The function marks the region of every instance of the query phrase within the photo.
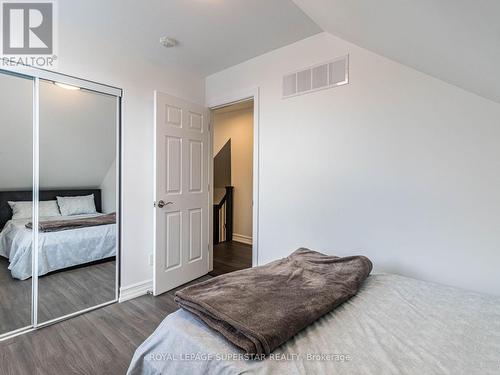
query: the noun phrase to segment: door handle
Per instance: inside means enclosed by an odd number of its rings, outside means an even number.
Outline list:
[[[161,208],[162,208],[167,205],[173,204],[173,202],[165,202],[162,200],[160,200],[157,204],[158,207]]]

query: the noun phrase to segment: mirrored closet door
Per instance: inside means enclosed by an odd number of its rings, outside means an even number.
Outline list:
[[[33,200],[33,96],[34,79],[10,74],[0,74],[0,235],[0,337],[9,333],[32,325],[32,281],[31,274],[33,233],[25,228],[26,224],[32,222]]]
[[[36,328],[117,301],[118,295],[120,190],[119,185],[119,131],[121,90],[82,80],[42,71],[32,71],[33,76],[0,72],[0,143],[0,275],[0,338],[24,328]]]
[[[117,129],[117,98],[109,95],[40,79],[39,94],[39,194],[41,204],[52,201],[57,216],[39,211],[38,304],[38,322],[44,322],[114,300],[116,293],[116,265],[117,243],[116,209],[117,187],[116,181]]]

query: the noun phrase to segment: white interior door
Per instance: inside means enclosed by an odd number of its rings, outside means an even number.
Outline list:
[[[209,237],[209,194],[208,190],[209,144],[208,110],[203,107],[160,92],[155,92],[156,169],[155,222],[154,295],[158,295],[208,273]]]

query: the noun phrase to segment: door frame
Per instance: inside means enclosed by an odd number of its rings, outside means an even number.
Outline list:
[[[259,136],[260,110],[260,104],[259,100],[260,90],[259,86],[248,89],[231,93],[226,96],[207,100],[206,106],[210,111],[210,140],[211,160],[209,164],[209,181],[211,187],[209,197],[209,244],[210,248],[209,257],[209,270],[213,271],[213,187],[214,183],[213,166],[213,137],[214,133],[213,128],[213,110],[243,101],[253,100],[253,194],[252,227],[252,268],[259,265],[259,192],[259,152],[260,140]]]

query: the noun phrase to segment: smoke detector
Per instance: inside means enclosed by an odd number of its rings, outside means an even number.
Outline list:
[[[160,44],[167,48],[171,48],[176,46],[178,45],[178,41],[176,39],[169,37],[165,36],[160,38]]]

